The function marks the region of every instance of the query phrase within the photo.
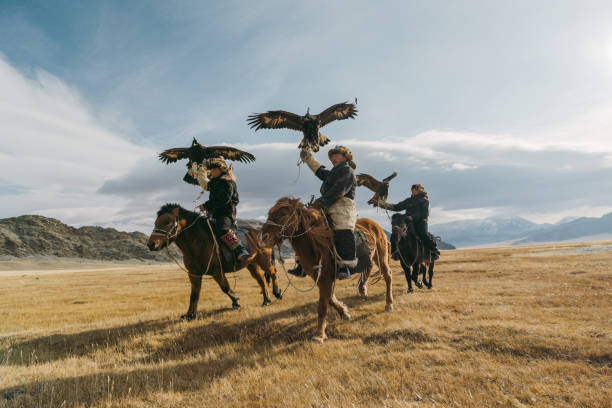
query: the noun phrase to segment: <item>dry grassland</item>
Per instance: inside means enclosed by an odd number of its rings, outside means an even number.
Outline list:
[[[354,321],[346,322],[330,311],[327,342],[318,346],[309,341],[315,326],[317,292],[303,293],[288,288],[284,299],[262,309],[260,292],[247,271],[230,278],[241,298],[242,310],[229,310],[230,302],[211,279],[206,278],[197,321],[182,323],[176,318],[187,310],[188,278],[176,266],[132,268],[65,273],[0,276],[0,407],[108,406],[113,407],[210,407],[304,406],[321,407],[428,407],[439,406],[482,407],[552,406],[605,407],[612,406],[612,248],[586,253],[583,243],[551,246],[445,251],[437,267],[433,290],[420,289],[406,295],[406,283],[397,263],[393,263],[396,312],[384,313],[384,282],[370,285],[370,301],[364,302],[356,296],[355,281],[338,283],[337,294],[350,308]],[[312,281],[296,279],[297,286],[308,288]],[[286,277],[281,273],[282,288],[286,287]]]

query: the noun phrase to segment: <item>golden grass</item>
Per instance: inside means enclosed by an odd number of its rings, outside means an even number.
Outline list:
[[[262,309],[260,292],[247,271],[240,272],[235,280],[243,310],[230,311],[231,302],[210,279],[206,278],[197,321],[182,324],[177,317],[186,311],[188,298],[187,278],[177,267],[138,267],[115,270],[0,277],[0,407],[94,406],[127,407],[207,407],[300,406],[323,407],[538,406],[610,407],[612,403],[612,338],[612,250],[584,254],[578,249],[586,244],[446,251],[437,266],[433,290],[418,290],[406,295],[406,283],[397,263],[393,263],[395,312],[384,313],[384,282],[370,286],[370,300],[364,303],[356,295],[355,281],[338,283],[338,297],[347,303],[354,319],[345,323],[330,309],[327,341],[321,346],[308,341],[315,329],[317,292],[300,293],[288,288],[284,299]],[[298,286],[308,288],[312,281],[295,279]],[[286,286],[286,277],[281,273],[282,288]]]

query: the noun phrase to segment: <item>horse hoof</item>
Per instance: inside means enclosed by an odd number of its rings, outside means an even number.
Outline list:
[[[423,283],[421,282],[415,282],[415,284],[419,289],[423,288]]]
[[[412,293],[415,291],[411,288],[410,287],[407,291],[407,293]]]
[[[323,344],[325,337],[320,336],[316,336],[311,338],[311,342],[317,344]]]
[[[369,299],[368,295],[364,295],[363,297],[362,295],[362,300],[364,301],[368,301]]]
[[[273,290],[273,294],[277,299],[281,300],[279,299],[282,299],[282,292],[278,291],[279,292],[274,292]]]
[[[394,308],[393,304],[390,304],[385,306],[385,312],[393,312]]]
[[[345,314],[342,316],[342,320],[349,321],[351,321],[352,318],[350,314]]]
[[[237,303],[233,303],[232,305],[232,309],[237,310],[241,308],[240,304]]]
[[[191,321],[195,319],[195,314],[189,313],[181,315],[181,321]]]
[[[433,286],[431,285],[427,285],[427,288],[431,290]]]
[[[272,303],[271,302],[269,299],[264,299],[263,304],[262,302],[262,307],[264,307]]]

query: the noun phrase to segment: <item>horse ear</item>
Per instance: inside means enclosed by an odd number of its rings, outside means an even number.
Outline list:
[[[177,208],[173,209],[172,213],[177,219],[179,216],[179,207],[175,207]]]

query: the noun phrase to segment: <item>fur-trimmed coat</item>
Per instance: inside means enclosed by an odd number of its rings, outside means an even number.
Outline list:
[[[211,217],[215,219],[225,217],[231,218],[232,220],[236,220],[236,207],[239,202],[239,197],[236,184],[230,177],[226,175],[214,178],[209,181],[207,188],[210,192],[209,199],[204,204],[204,206]]]

